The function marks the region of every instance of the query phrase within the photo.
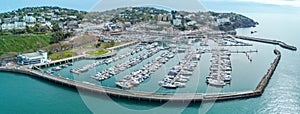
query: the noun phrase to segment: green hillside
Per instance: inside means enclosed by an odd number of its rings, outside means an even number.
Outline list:
[[[52,38],[52,36],[50,35],[25,35],[23,36],[0,36],[0,55],[7,52],[22,52],[33,51],[37,50],[42,47],[48,46],[49,45]]]

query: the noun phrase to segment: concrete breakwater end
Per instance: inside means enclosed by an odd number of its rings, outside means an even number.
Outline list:
[[[278,45],[282,47],[283,48],[295,51],[298,49],[294,46],[289,45],[281,41],[273,40],[258,38],[243,36],[236,36],[228,35],[228,37],[240,39],[254,41],[266,43]]]
[[[190,102],[192,103],[204,101],[220,101],[237,99],[257,97],[262,95],[278,64],[280,60],[281,56],[280,52],[279,51],[275,49],[274,52],[277,56],[273,63],[272,63],[270,68],[269,68],[267,73],[262,79],[255,90],[251,91],[241,92],[221,93],[199,94],[192,93],[188,93],[180,94],[182,93],[172,94],[164,94],[144,92],[139,91],[123,90],[114,88],[110,88],[102,86],[89,83],[66,79],[58,77],[55,77],[42,72],[36,71],[38,70],[29,69],[25,67],[21,67],[17,69],[13,67],[0,67],[0,71],[5,72],[11,72],[23,74],[43,79],[68,87],[89,92],[93,94],[103,95],[105,94],[112,97],[120,98],[129,99],[158,102],[168,102],[168,101],[176,103],[176,102],[180,103],[185,102]]]

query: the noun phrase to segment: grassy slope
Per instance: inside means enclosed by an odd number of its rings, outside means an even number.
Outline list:
[[[24,52],[37,50],[42,47],[48,46],[50,43],[50,39],[51,41],[52,36],[48,35],[44,35],[34,36],[26,35],[28,36],[0,36],[0,52]]]
[[[89,51],[85,53],[90,55],[94,56],[97,56],[105,54],[109,51],[106,50],[96,50],[92,51]]]
[[[58,60],[71,57],[74,56],[78,55],[75,53],[73,53],[73,50],[64,50],[66,51],[62,51],[60,52],[54,53],[48,56],[52,59],[50,60]]]

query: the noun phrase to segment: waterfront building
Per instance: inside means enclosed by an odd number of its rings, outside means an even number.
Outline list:
[[[17,56],[17,63],[21,65],[28,65],[33,64],[46,63],[51,61],[49,59],[48,61],[48,56],[47,52],[43,51],[44,50],[40,50],[38,51],[33,53],[21,54]]]
[[[2,61],[1,64],[1,66],[7,66],[7,65],[6,61]]]

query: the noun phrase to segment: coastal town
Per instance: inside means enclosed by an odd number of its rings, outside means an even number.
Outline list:
[[[50,59],[55,60],[78,55],[78,53],[73,53],[71,49],[80,47],[98,40],[96,47],[107,48],[114,46],[133,39],[132,37],[140,38],[140,34],[174,35],[178,35],[198,33],[200,34],[214,32],[222,30],[228,31],[232,31],[237,28],[244,27],[252,27],[257,25],[258,23],[244,16],[233,13],[198,12],[170,11],[160,9],[145,7],[129,7],[116,9],[103,12],[88,12],[56,7],[46,7],[28,7],[0,14],[0,18],[2,41],[6,41],[1,44],[0,54],[1,58],[12,57],[24,52],[33,52],[41,49],[47,51],[49,54]],[[13,41],[21,45],[18,47],[12,45]]]
[[[280,41],[240,36],[236,35],[235,29],[239,28],[254,27],[259,24],[248,17],[234,13],[201,12],[171,11],[149,7],[128,7],[115,9],[102,12],[88,12],[56,7],[34,7],[30,8],[25,8],[5,13],[0,14],[1,34],[0,41],[2,38],[0,51],[1,63],[0,71],[16,72],[36,76],[73,87],[79,87],[87,90],[99,92],[107,92],[111,95],[119,95],[126,97],[162,100],[171,100],[167,94],[169,90],[179,90],[187,87],[195,77],[205,77],[205,80],[200,80],[199,83],[212,87],[219,88],[230,86],[231,82],[236,76],[232,74],[234,68],[231,57],[233,53],[241,55],[250,63],[255,60],[251,57],[252,53],[257,53],[259,50],[253,47],[252,41],[267,43],[277,45],[290,50],[297,50],[297,48],[286,44]],[[200,94],[193,100],[197,101],[219,99],[224,100],[258,96],[262,94],[279,61],[281,56],[279,50],[274,50],[276,57],[269,70],[255,90],[250,90],[243,93],[233,93],[223,94],[218,98],[218,95],[207,96]],[[160,93],[137,92],[137,96],[132,96],[123,91],[134,90],[142,86],[154,77],[160,77],[156,81],[155,87],[163,88],[166,93],[159,97]],[[208,55],[210,64],[209,69],[200,69],[202,57]],[[200,75],[196,72],[203,72],[203,70],[210,72],[205,75]],[[191,100],[180,96],[178,100]],[[23,44],[12,44],[19,42]]]

